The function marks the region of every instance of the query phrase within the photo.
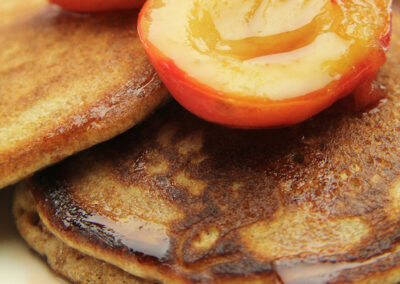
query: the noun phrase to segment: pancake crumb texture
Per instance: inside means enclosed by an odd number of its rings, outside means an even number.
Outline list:
[[[97,283],[102,284],[115,283],[122,284],[126,283],[133,284],[146,284],[148,282],[133,276],[116,267],[96,259],[83,254],[72,248],[67,246],[48,231],[41,221],[32,197],[30,191],[18,190],[15,194],[14,206],[13,209],[17,227],[26,241],[48,264],[56,273],[65,277],[73,283]]]
[[[148,121],[112,140],[87,150],[37,174],[18,186],[23,190],[32,192],[40,218],[46,228],[66,245],[75,249],[81,253],[114,265],[131,274],[145,279],[167,283],[307,283],[311,279],[317,283],[398,283],[400,276],[400,248],[398,244],[400,233],[400,81],[400,21],[397,3],[393,12],[393,36],[387,62],[380,71],[378,80],[386,89],[387,97],[375,108],[363,113],[347,113],[341,101],[317,116],[301,124],[283,129],[245,131],[229,129],[200,120],[174,103],[169,104]]]
[[[35,0],[26,7],[26,0],[0,2],[0,138],[0,188],[13,183],[44,167],[56,162],[74,153],[111,138],[135,125],[151,113],[167,99],[167,92],[148,60],[141,46],[136,29],[136,24],[138,11],[88,14],[76,14],[64,11],[46,1]],[[10,15],[7,19],[1,15]]]

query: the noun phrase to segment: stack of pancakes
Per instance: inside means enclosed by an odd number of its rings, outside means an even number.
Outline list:
[[[28,244],[43,257],[54,271],[77,283],[344,283],[398,283],[400,279],[400,27],[400,8],[393,6],[393,36],[387,62],[380,71],[378,81],[385,88],[386,96],[376,108],[363,113],[347,113],[340,102],[317,116],[301,124],[283,129],[246,131],[229,129],[202,121],[172,102],[167,103],[169,96],[142,50],[136,30],[137,11],[88,14],[77,14],[66,12],[41,0],[31,1],[30,12],[20,8],[27,4],[22,0],[14,0],[12,4],[0,3],[0,188],[27,178],[16,185],[14,212],[18,228]]]

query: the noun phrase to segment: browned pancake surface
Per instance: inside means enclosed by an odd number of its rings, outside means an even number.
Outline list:
[[[15,197],[13,209],[17,226],[21,234],[26,241],[48,264],[57,274],[61,275],[69,280],[73,283],[98,284],[106,284],[110,283],[117,284],[143,284],[147,282],[137,278],[123,271],[116,267],[104,262],[83,254],[68,246],[50,233],[39,217],[32,197],[29,191],[24,191],[20,190],[15,192]]]
[[[32,188],[41,219],[49,229],[66,243],[82,252],[111,263],[135,275],[165,282],[253,282],[274,283],[279,280],[288,283],[333,283],[342,282],[396,283],[400,278],[400,256],[398,242],[400,235],[400,93],[400,33],[397,7],[394,13],[394,34],[387,64],[381,70],[379,81],[386,88],[387,98],[374,109],[362,114],[347,114],[340,103],[316,117],[296,126],[284,129],[257,131],[241,131],[228,129],[201,121],[175,104],[170,104],[145,124],[109,142],[98,146],[34,176],[24,187]]]
[[[27,7],[25,1],[19,0],[8,5],[4,3],[0,4],[0,15],[10,15],[0,26],[0,188],[15,182],[41,168],[58,161],[76,152],[108,139],[126,130],[139,122],[150,113],[167,98],[166,90],[148,61],[139,41],[136,29],[137,10],[116,13],[78,14],[64,12],[55,6],[48,5],[46,1],[32,1]]]

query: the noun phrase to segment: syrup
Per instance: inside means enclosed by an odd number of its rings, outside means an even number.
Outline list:
[[[132,251],[142,253],[145,255],[152,256],[161,259],[166,258],[170,245],[170,239],[167,233],[166,227],[163,225],[149,221],[144,220],[136,216],[132,216],[116,220],[98,214],[86,216],[83,221],[87,224],[100,225],[103,231],[112,236],[118,241]]]
[[[286,262],[278,262],[275,264],[275,268],[279,276],[284,284],[324,284],[335,279],[342,271],[349,269],[357,268],[371,264],[372,264],[389,256],[389,253],[388,253],[373,258],[364,262],[349,262],[327,263],[314,263],[310,264],[304,263],[291,264]]]

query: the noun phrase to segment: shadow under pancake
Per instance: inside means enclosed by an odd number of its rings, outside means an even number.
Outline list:
[[[49,269],[42,261],[24,242],[17,231],[12,214],[12,201],[14,193],[13,188],[6,188],[0,192],[0,282],[3,283],[24,284],[35,283],[65,283],[53,273]]]
[[[17,231],[15,227],[14,221],[12,217],[12,202],[11,202],[13,194],[12,188],[7,188],[1,193],[0,202],[1,200],[0,209],[0,228],[2,228],[0,231],[1,232],[0,237],[0,242],[3,242],[15,237],[17,235],[18,235]]]

